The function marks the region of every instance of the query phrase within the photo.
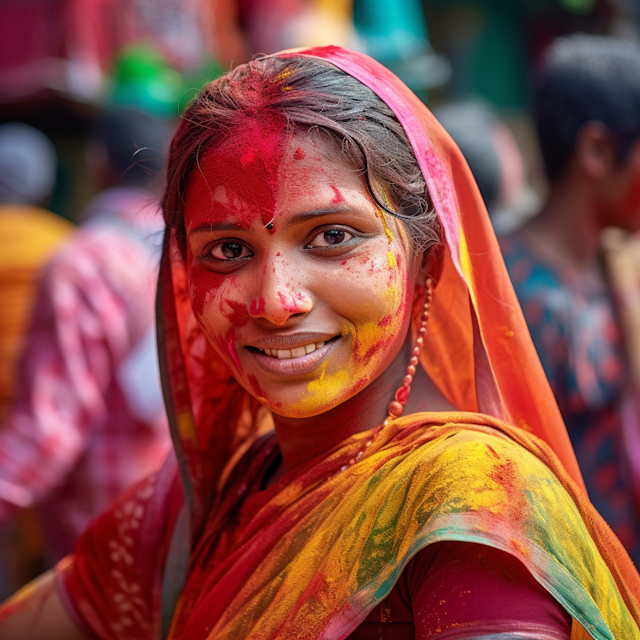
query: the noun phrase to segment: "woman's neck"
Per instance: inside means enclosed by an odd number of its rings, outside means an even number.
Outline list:
[[[354,434],[367,430],[382,424],[388,414],[388,405],[394,398],[395,392],[402,384],[414,344],[408,338],[400,352],[385,372],[355,396],[327,412],[308,418],[291,418],[274,415],[275,427],[283,457],[283,472],[294,468],[331,449]],[[411,394],[404,411],[405,415],[421,411],[439,411],[454,410],[453,406],[447,401],[421,367],[419,366],[414,377]]]

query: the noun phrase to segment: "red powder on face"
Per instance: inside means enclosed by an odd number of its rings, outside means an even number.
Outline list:
[[[186,229],[220,220],[230,219],[244,228],[249,228],[257,217],[273,234],[275,227],[276,205],[279,186],[279,171],[284,155],[286,139],[284,119],[272,114],[268,114],[257,118],[247,119],[220,147],[210,150],[194,171],[187,194],[185,212]]]
[[[369,348],[362,359],[362,362],[366,363],[384,347],[389,344],[390,340],[385,338],[379,341]]]
[[[332,185],[331,187],[334,193],[334,196],[331,202],[333,204],[338,204],[342,202],[344,202],[344,198],[338,188]]]
[[[388,326],[391,322],[393,318],[392,314],[387,314],[383,319],[378,322],[378,326],[383,327],[384,327]]]
[[[258,380],[254,374],[248,374],[248,380],[254,393],[260,398],[267,398],[266,394],[259,384]]]
[[[306,154],[302,148],[298,147],[294,153],[294,156],[293,156],[295,160],[301,160],[305,158]]]
[[[256,316],[265,312],[265,298],[261,296],[260,301],[252,300],[250,304],[250,313],[252,316]]]
[[[228,332],[224,340],[218,339],[218,341],[223,350],[226,350],[229,354],[230,357],[238,372],[242,374],[242,366],[238,357],[235,347],[236,338],[235,329],[231,328]]]
[[[245,304],[228,299],[224,301],[233,311],[229,314],[225,313],[225,315],[234,326],[239,327],[246,325],[250,318],[250,315]]]
[[[290,295],[284,294],[281,292],[277,292],[283,307],[287,312],[292,313],[298,313],[298,306],[295,301],[294,297]],[[297,294],[297,299],[302,299],[302,294]]]
[[[341,265],[343,265],[343,266],[347,264],[347,260],[343,260],[345,261],[342,261]]]
[[[208,292],[214,293],[224,282],[229,276],[215,273],[203,267],[200,266],[190,270],[189,276],[190,296],[193,310],[197,318],[202,316]]]

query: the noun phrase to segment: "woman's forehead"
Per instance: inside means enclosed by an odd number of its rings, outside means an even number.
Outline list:
[[[304,133],[291,135],[283,128],[278,128],[271,122],[256,122],[248,126],[232,139],[209,151],[195,169],[187,193],[185,213],[187,231],[195,225],[231,218],[237,224],[248,229],[258,218],[263,226],[277,223],[279,218],[295,213],[306,206],[313,207],[323,204],[336,204],[370,198],[360,174],[339,161],[336,150]]]

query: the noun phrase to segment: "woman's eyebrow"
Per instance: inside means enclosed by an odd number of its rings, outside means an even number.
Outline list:
[[[286,221],[287,226],[290,226],[302,223],[310,219],[341,213],[354,213],[355,211],[352,207],[342,206],[337,206],[335,207],[325,207],[317,210],[307,211],[297,214]]]
[[[194,233],[218,231],[237,230],[247,230],[247,226],[232,222],[224,221],[223,222],[215,223],[214,222],[201,224],[189,230],[190,235]]]

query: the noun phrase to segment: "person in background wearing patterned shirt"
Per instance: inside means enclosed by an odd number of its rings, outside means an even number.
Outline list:
[[[165,124],[135,110],[106,111],[98,117],[89,159],[104,188],[83,214],[83,224],[45,268],[20,362],[15,394],[0,428],[0,523],[9,520],[21,509],[37,504],[53,562],[67,554],[88,523],[127,487],[158,468],[166,456],[170,443],[160,389],[156,350],[154,303],[163,224],[153,197],[153,182],[162,167],[169,133]]]
[[[29,319],[38,281],[42,268],[73,230],[73,224],[45,209],[54,187],[57,164],[57,155],[53,143],[41,131],[22,123],[13,122],[0,125],[0,422],[14,391],[17,363]],[[45,552],[37,517],[33,510],[23,510],[20,516],[0,526],[0,598],[8,596],[40,572],[41,561]]]
[[[619,319],[620,311],[601,252],[603,230],[613,226],[629,232],[640,230],[640,45],[604,37],[576,35],[557,40],[547,52],[536,89],[535,117],[550,187],[548,197],[539,215],[517,231],[500,239],[504,258],[537,349],[564,418],[593,503],[629,551],[636,565],[640,567],[640,512],[632,460],[636,454],[625,435],[638,424],[638,390],[630,373],[628,338]]]

